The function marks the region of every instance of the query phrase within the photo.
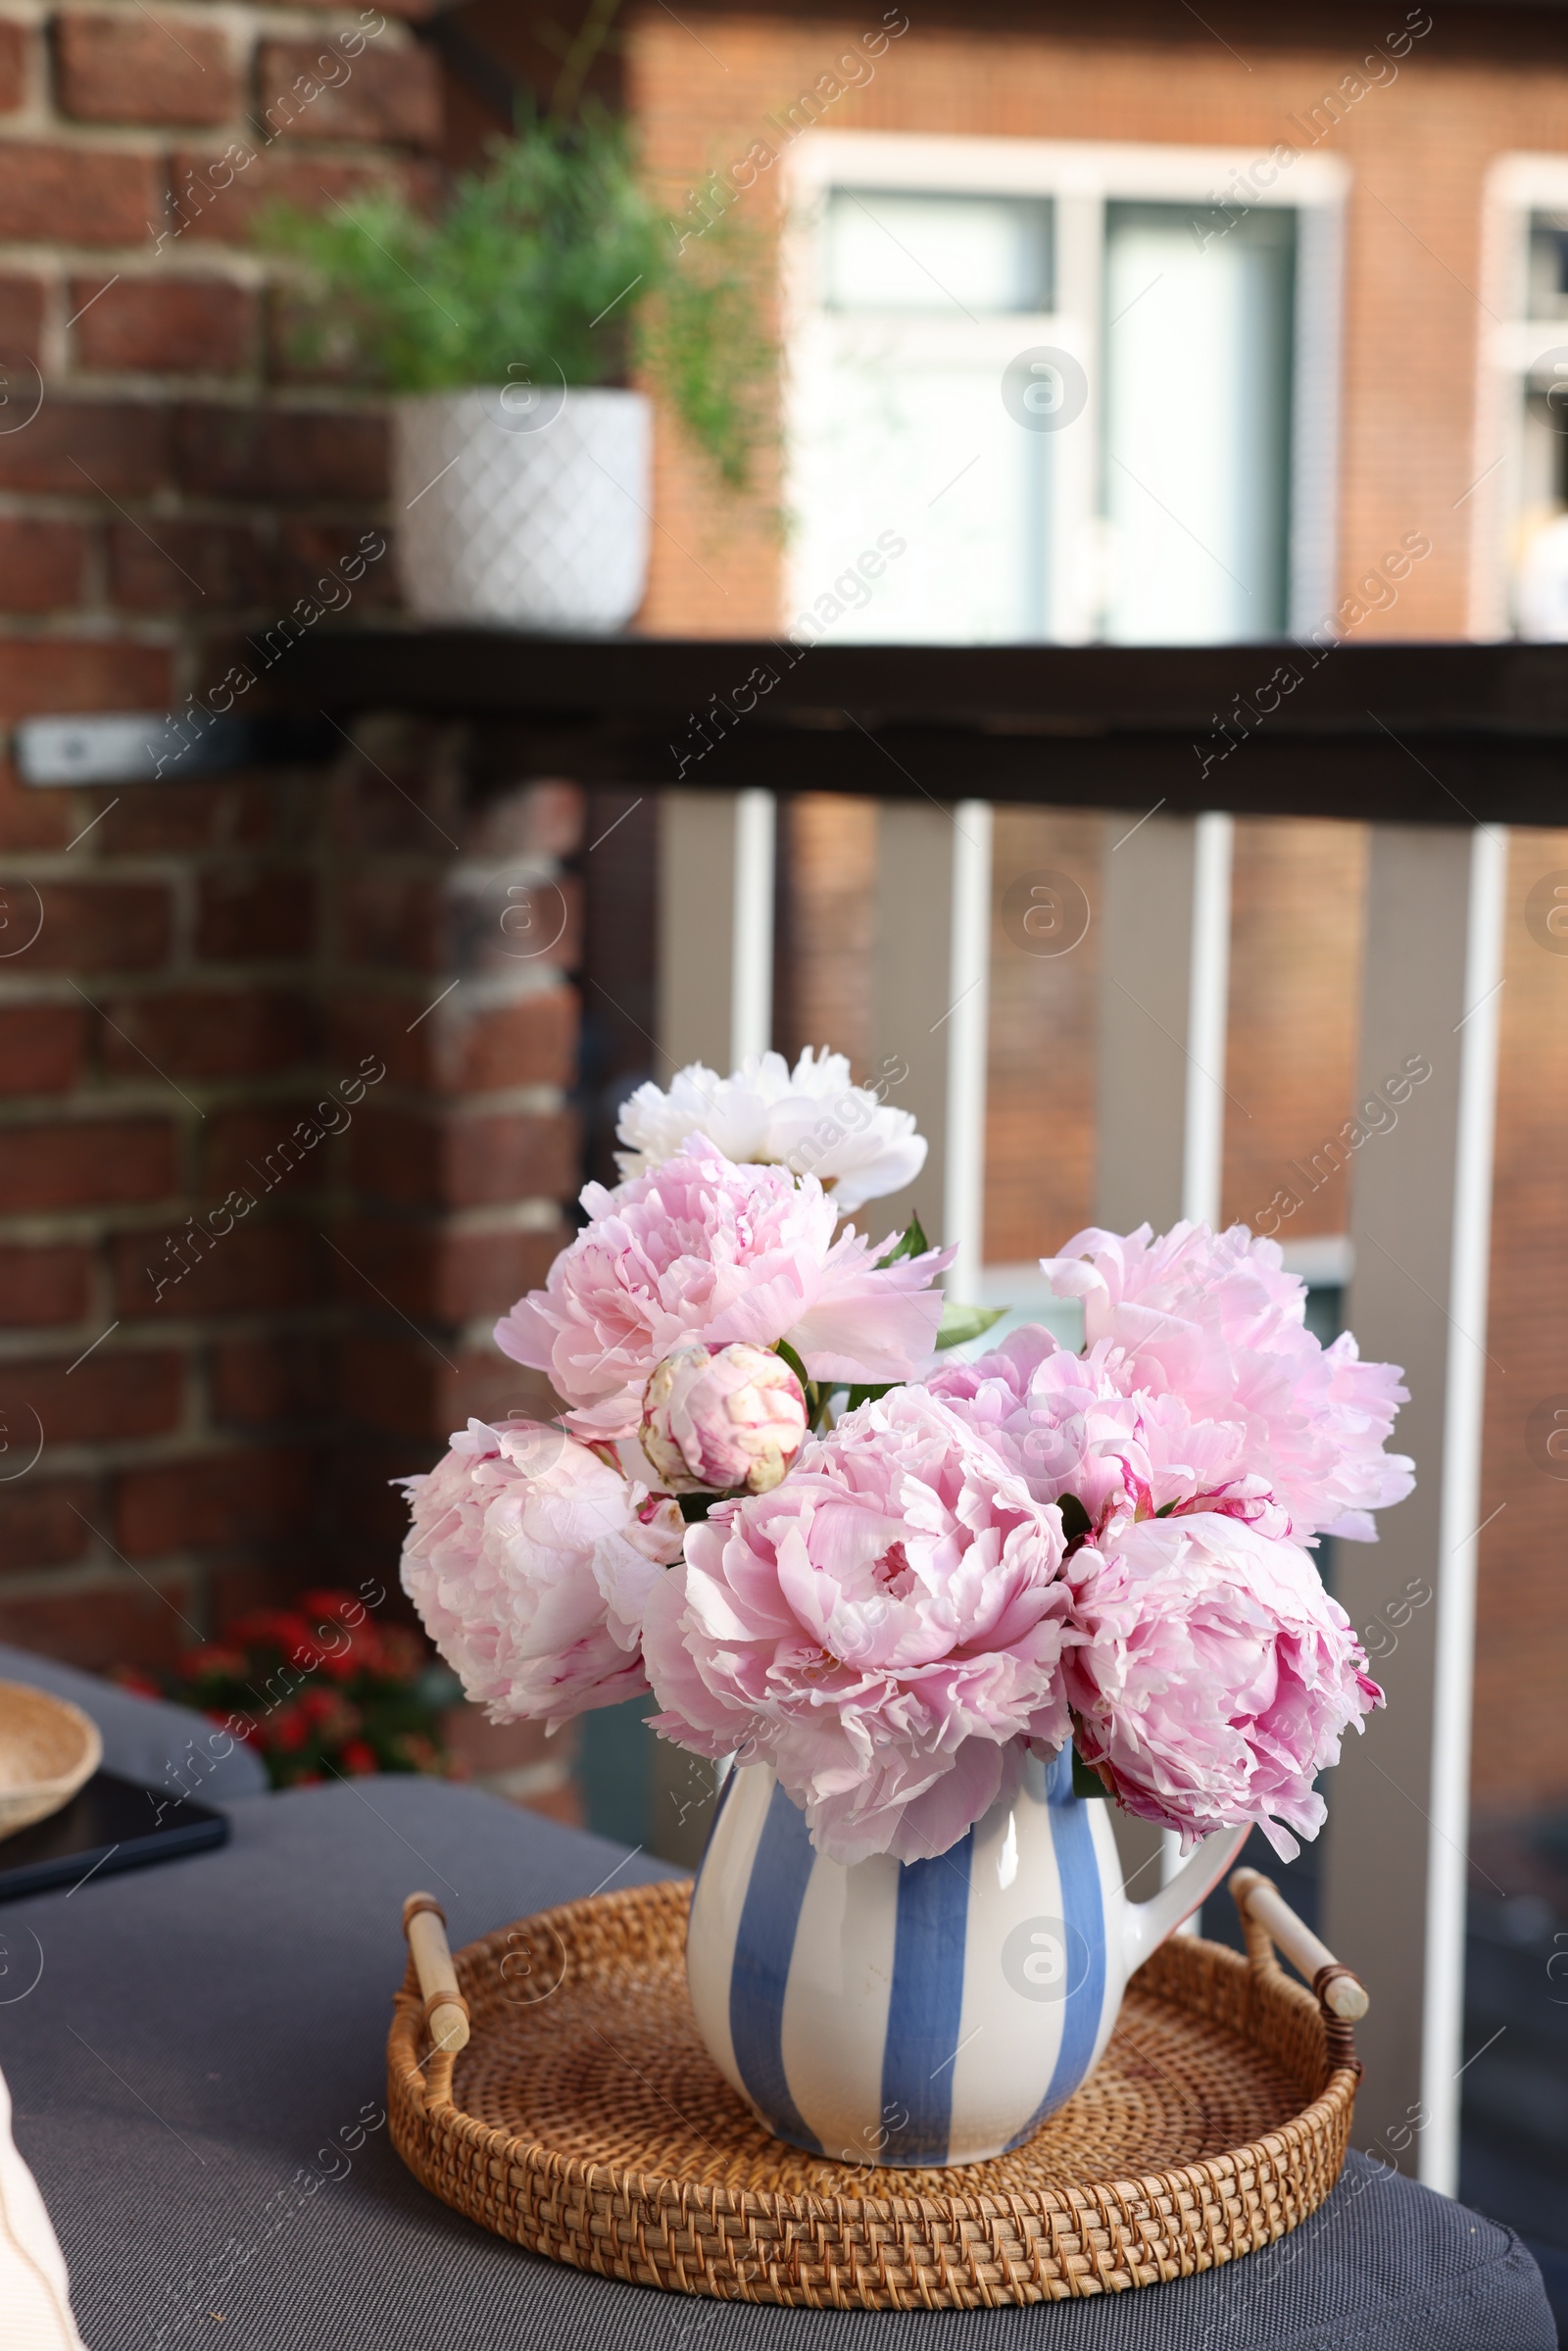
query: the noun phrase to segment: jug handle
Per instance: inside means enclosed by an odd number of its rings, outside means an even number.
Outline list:
[[[1248,1839],[1252,1825],[1248,1822],[1217,1831],[1200,1841],[1170,1882],[1149,1900],[1128,1903],[1124,1915],[1123,1945],[1125,1971],[1130,1977],[1201,1903],[1224,1876]]]

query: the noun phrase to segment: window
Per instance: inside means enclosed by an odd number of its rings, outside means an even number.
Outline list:
[[[1111,203],[1105,214],[1105,378],[1102,508],[1109,522],[1112,559],[1102,632],[1114,643],[1201,643],[1281,634],[1287,625],[1295,214],[1281,209],[1250,213],[1204,247],[1202,220],[1188,206]]]
[[[818,132],[794,150],[787,300],[792,368],[788,419],[791,547],[786,622],[798,636],[843,641],[1204,643],[1272,636],[1317,623],[1330,601],[1340,169],[1325,159],[1299,158],[1272,192],[1291,201],[1217,199],[1256,160],[1192,151]]]
[[[1544,528],[1568,513],[1568,214],[1537,212],[1529,217],[1526,287],[1530,341],[1523,374],[1511,616],[1525,634],[1565,633],[1554,624],[1549,581],[1545,583],[1545,610],[1536,611],[1542,597],[1532,594],[1532,573],[1540,569],[1547,550],[1540,547],[1532,563],[1532,550]]]
[[[906,193],[837,184],[825,190],[813,253],[820,291],[797,363],[795,597],[841,638],[990,641],[1051,636],[1054,597],[1050,572],[1052,479],[1050,435],[1019,431],[997,396],[1000,377],[1020,348],[1063,340],[1051,309],[1054,237],[1050,202],[970,194]],[[867,550],[887,560],[868,581],[861,561]]]
[[[1487,638],[1517,632],[1537,638],[1568,639],[1568,163],[1561,157],[1518,155],[1500,159],[1489,177],[1484,219],[1482,299],[1490,318],[1481,339],[1472,486],[1466,497],[1473,526],[1470,633]]]

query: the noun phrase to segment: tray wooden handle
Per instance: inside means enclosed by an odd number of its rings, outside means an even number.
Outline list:
[[[447,1936],[444,1913],[434,1896],[421,1891],[410,1894],[403,1907],[403,1928],[410,1946],[424,2002],[425,2025],[434,2049],[450,2056],[465,2048],[469,2038],[468,2004],[459,1988]]]
[[[1236,1871],[1228,1881],[1247,1937],[1250,1957],[1255,1965],[1268,1956],[1268,1945],[1277,1946],[1311,1985],[1327,2017],[1347,2028],[1369,2013],[1369,1995],[1353,1972],[1343,1965],[1288,1905],[1271,1880],[1249,1868]]]

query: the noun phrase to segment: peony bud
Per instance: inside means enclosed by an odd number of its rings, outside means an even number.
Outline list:
[[[757,1494],[778,1486],[807,1435],[807,1410],[801,1384],[786,1362],[771,1349],[736,1342],[711,1351],[700,1345],[687,1346],[662,1358],[650,1377],[644,1396],[641,1444],[662,1484],[671,1492],[744,1490]]]

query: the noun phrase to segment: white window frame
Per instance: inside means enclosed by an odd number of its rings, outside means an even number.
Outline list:
[[[802,375],[814,365],[812,328],[820,321],[820,212],[828,189],[1051,197],[1056,210],[1052,338],[1083,364],[1093,388],[1088,408],[1053,449],[1052,643],[1087,643],[1097,635],[1097,599],[1085,591],[1085,550],[1095,543],[1099,521],[1100,404],[1104,207],[1118,200],[1220,205],[1270,155],[1268,150],[811,129],[786,156],[786,211],[782,252],[782,313],[789,365],[785,373],[786,506],[797,511],[801,488],[797,461]],[[1299,154],[1250,204],[1298,213],[1294,331],[1291,511],[1287,628],[1305,635],[1332,613],[1337,588],[1343,260],[1349,169],[1338,158]],[[1046,320],[1014,314],[985,321],[1015,347]],[[785,628],[801,602],[787,562]]]
[[[1472,508],[1468,634],[1483,641],[1506,638],[1513,634],[1511,557],[1512,524],[1522,502],[1525,391],[1533,365],[1554,338],[1568,347],[1568,318],[1555,321],[1528,319],[1529,220],[1536,212],[1568,212],[1568,156],[1517,151],[1494,159],[1483,184],[1481,279],[1482,330],[1479,336],[1474,440],[1469,489],[1462,495]]]

